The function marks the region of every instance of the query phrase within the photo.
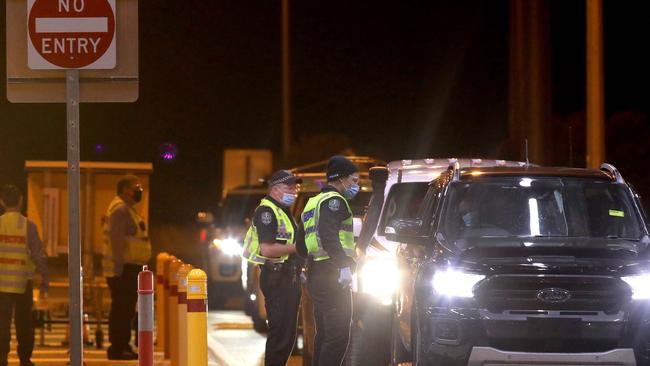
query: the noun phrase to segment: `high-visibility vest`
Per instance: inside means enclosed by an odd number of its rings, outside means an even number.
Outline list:
[[[8,212],[0,217],[0,292],[9,293],[21,294],[25,293],[27,283],[33,276],[35,267],[32,261],[28,245],[27,236],[28,229],[27,224],[28,220],[18,212]]]
[[[130,216],[137,229],[135,235],[125,237],[124,251],[121,255],[124,263],[143,265],[147,263],[151,256],[151,244],[144,224],[144,220],[138,215],[134,208],[129,206],[119,197],[115,197],[109,206],[104,218],[103,229],[103,237],[104,235],[102,266],[104,277],[111,277],[115,276],[114,269],[114,256],[119,255],[112,252],[112,246],[110,238],[110,216],[120,207],[126,206]]]
[[[255,224],[253,223],[248,230],[244,240],[244,248],[242,257],[252,263],[259,264],[263,264],[267,261],[273,263],[283,263],[289,258],[289,254],[281,257],[273,258],[262,256],[260,253],[260,245],[259,238]],[[295,233],[291,218],[283,210],[268,199],[265,198],[261,200],[259,207],[265,206],[271,208],[275,215],[276,220],[278,224],[275,240],[278,242],[285,241],[287,245],[295,245]]]
[[[355,247],[353,229],[353,215],[347,200],[338,192],[333,191],[329,192],[324,192],[314,197],[310,198],[305,207],[301,216],[305,233],[305,242],[308,253],[312,256],[314,261],[322,261],[330,258],[323,247],[318,234],[319,225],[320,209],[322,203],[330,198],[337,197],[341,198],[345,204],[349,217],[343,221],[339,233],[339,241],[345,253],[351,257],[355,258]]]

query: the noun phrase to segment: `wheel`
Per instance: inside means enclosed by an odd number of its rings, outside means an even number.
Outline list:
[[[390,359],[390,366],[398,366],[399,363],[411,361],[411,356],[406,348],[403,343],[399,333],[399,323],[396,316],[393,316],[391,320]]]
[[[421,331],[419,325],[416,320],[413,328],[412,326],[412,333],[411,344],[412,352],[411,350],[412,356],[412,366],[431,366],[427,361],[424,352],[421,341]]]
[[[208,282],[208,306],[209,310],[214,310],[219,309],[223,307],[227,300],[227,296],[224,295],[224,290],[220,284],[215,282]]]
[[[390,308],[385,306],[371,303],[365,307],[365,314],[353,323],[350,342],[348,349],[352,366],[367,366],[388,365],[391,359],[390,344],[391,324],[392,312]]]

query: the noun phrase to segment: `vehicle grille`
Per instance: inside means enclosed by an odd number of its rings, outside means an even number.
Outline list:
[[[559,275],[541,276],[511,275],[496,275],[487,279],[475,289],[475,297],[481,306],[491,312],[498,313],[508,310],[557,310],[591,312],[589,311],[602,311],[608,314],[613,314],[619,311],[624,302],[628,300],[631,295],[629,287],[622,281],[616,277],[596,276],[563,276]],[[560,302],[550,302],[539,300],[538,295],[542,289],[556,288],[568,291],[571,297],[567,300]]]

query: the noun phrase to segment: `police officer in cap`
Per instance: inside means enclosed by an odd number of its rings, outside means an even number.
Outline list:
[[[355,265],[355,246],[353,232],[353,216],[348,201],[354,198],[359,190],[359,175],[356,166],[349,160],[342,156],[334,156],[328,162],[326,170],[328,184],[322,189],[320,194],[309,200],[301,216],[305,234],[305,243],[309,258],[308,291],[314,302],[314,313],[316,328],[313,365],[322,366],[340,365],[344,358],[349,341],[352,311],[352,299],[350,286]]]
[[[298,273],[301,269],[296,253],[297,226],[289,210],[296,197],[296,185],[301,181],[287,170],[281,170],[274,173],[268,181],[269,193],[261,202],[254,213],[253,222],[247,233],[244,243],[243,257],[251,263],[261,266],[260,286],[265,298],[265,307],[267,314],[269,329],[266,345],[265,366],[283,366],[287,363],[296,339],[298,313],[301,295],[301,288]]]

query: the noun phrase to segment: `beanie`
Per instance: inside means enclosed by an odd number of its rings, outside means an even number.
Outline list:
[[[345,177],[350,175],[358,171],[357,167],[348,159],[342,156],[337,155],[330,158],[327,164],[326,173],[328,181],[332,181],[336,179]]]

